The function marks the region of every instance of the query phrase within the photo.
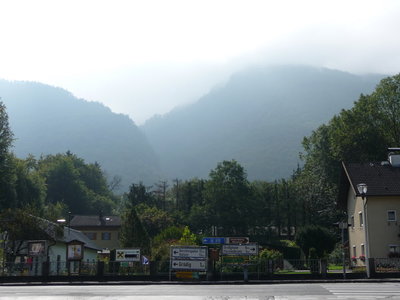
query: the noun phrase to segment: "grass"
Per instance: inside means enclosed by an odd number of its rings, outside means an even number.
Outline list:
[[[328,266],[328,270],[341,270],[344,268],[342,267],[344,266],[340,265],[329,264]]]

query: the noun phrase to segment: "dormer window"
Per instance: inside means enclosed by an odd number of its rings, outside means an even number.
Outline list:
[[[391,222],[395,222],[397,220],[396,217],[396,211],[394,210],[388,210],[387,213],[387,221]]]

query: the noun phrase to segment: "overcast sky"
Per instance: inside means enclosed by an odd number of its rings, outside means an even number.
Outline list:
[[[377,73],[394,74],[400,72],[400,1],[304,0],[243,1],[227,0],[198,1],[184,0],[143,0],[139,1],[63,0],[0,0],[0,78],[12,80],[24,80],[37,81],[65,88],[77,96],[88,100],[102,102],[116,112],[130,115],[139,125],[154,114],[163,114],[175,107],[195,100],[215,85],[223,83],[231,73],[251,65],[262,64],[306,64],[326,67],[358,73]]]

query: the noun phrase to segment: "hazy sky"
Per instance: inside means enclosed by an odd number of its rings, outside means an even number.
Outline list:
[[[139,1],[63,0],[0,0],[0,79],[37,81],[62,87],[83,98],[104,103],[114,111],[130,115],[135,122],[140,124],[153,115],[165,113],[176,106],[193,101],[217,84],[225,81],[231,73],[249,65],[291,63],[321,66],[359,73],[377,73],[394,74],[400,72],[400,1],[304,0],[243,1],[227,0],[198,1],[184,0],[143,0]]]

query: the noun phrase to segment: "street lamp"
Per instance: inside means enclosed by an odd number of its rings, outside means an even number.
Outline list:
[[[358,185],[357,183],[357,187],[358,191],[361,195],[364,200],[365,197],[368,189],[367,184],[363,183],[359,183]]]
[[[68,223],[67,223],[68,229],[68,236],[70,233],[70,227],[71,217],[71,213],[69,210],[68,215]],[[57,223],[59,223],[63,224],[67,222],[67,221],[65,218],[59,218],[61,219],[57,219]]]
[[[369,257],[370,259],[369,248],[369,241],[368,236],[369,236],[368,232],[367,215],[367,209],[366,205],[367,203],[367,199],[366,195],[368,190],[367,184],[363,183],[359,183],[358,185],[357,183],[357,189],[362,198],[363,202],[363,216],[365,239],[366,246],[365,249],[366,253],[365,254],[366,260],[366,265],[367,277],[370,278],[370,264]]]

